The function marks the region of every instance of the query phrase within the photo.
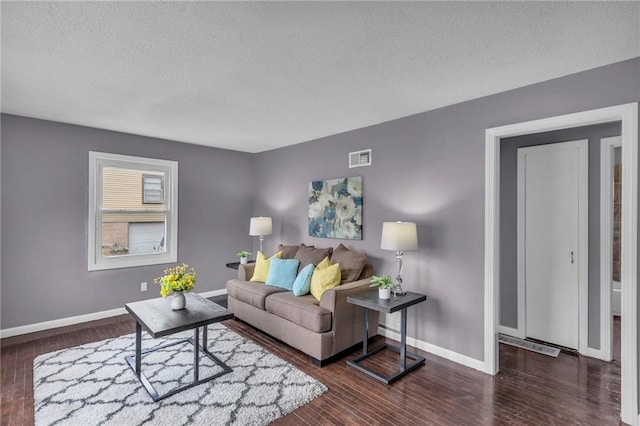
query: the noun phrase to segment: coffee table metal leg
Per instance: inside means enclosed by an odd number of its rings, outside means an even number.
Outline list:
[[[194,350],[194,382],[198,382],[199,380],[199,356],[200,352],[199,335],[199,329],[197,326],[194,330],[194,340],[193,344]]]
[[[139,378],[141,374],[141,354],[142,350],[141,339],[142,327],[140,323],[136,321],[136,337],[135,360],[135,373]]]
[[[203,332],[202,333],[202,345],[204,350],[208,350],[208,325],[207,327],[206,325],[202,327]]]
[[[144,353],[150,353],[158,350],[188,342],[192,344],[194,348],[194,380],[190,383],[174,389],[160,396],[153,386],[141,371],[138,377],[140,381],[151,397],[154,402],[158,401],[173,395],[187,389],[212,380],[233,371],[231,368],[210,352],[205,350],[199,345],[198,332],[195,330],[193,338],[182,339],[151,348],[146,349]],[[199,373],[199,352],[200,350],[210,359],[223,370],[200,380]],[[131,369],[135,371],[137,360],[141,359],[141,354],[136,353],[136,356],[131,355],[124,356]]]

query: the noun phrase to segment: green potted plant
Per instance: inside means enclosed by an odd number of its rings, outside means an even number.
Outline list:
[[[242,264],[246,264],[248,260],[248,256],[252,255],[252,253],[247,251],[246,251],[242,250],[244,251],[240,251],[235,255],[238,256],[240,259],[240,263]]]
[[[379,290],[379,299],[389,299],[390,297],[391,289],[395,287],[390,275],[384,276],[372,276],[371,281],[370,287],[377,287]]]

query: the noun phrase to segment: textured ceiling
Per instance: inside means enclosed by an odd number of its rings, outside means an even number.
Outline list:
[[[249,152],[258,152],[335,134],[615,62],[640,56],[640,2],[501,2],[388,2],[231,3],[213,2],[2,2],[2,112]]]

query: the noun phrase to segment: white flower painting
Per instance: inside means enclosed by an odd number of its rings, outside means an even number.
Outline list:
[[[308,223],[309,235],[314,237],[339,238],[357,240],[362,240],[362,208],[363,202],[362,177],[344,178],[310,182],[309,187],[309,216]]]

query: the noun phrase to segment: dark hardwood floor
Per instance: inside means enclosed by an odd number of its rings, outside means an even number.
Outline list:
[[[239,321],[231,320],[224,322],[228,327],[258,344],[324,383],[329,389],[326,393],[274,423],[278,425],[378,425],[388,424],[417,425],[557,425],[573,424],[592,425],[618,425],[620,405],[620,352],[617,344],[614,362],[607,363],[589,358],[563,353],[556,359],[504,345],[500,347],[501,372],[494,377],[417,350],[413,351],[426,357],[426,364],[390,386],[384,385],[347,366],[345,362],[358,352],[323,368],[315,367],[305,355]],[[134,321],[126,315],[5,339],[1,343],[1,425],[33,425],[33,358],[44,353],[134,332]],[[396,369],[398,354],[385,351],[368,362],[384,372]],[[616,339],[619,343],[620,319],[615,321]],[[376,337],[376,343],[384,341],[384,337]]]

